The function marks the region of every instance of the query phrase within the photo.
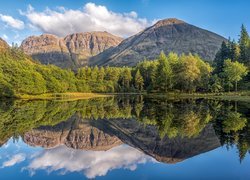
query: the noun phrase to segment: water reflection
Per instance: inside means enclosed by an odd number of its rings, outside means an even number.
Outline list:
[[[21,101],[7,102],[5,101],[0,103],[0,144],[3,145],[11,138],[16,141],[21,137],[22,141],[32,147],[40,147],[44,148],[38,154],[36,151],[25,168],[33,174],[36,170],[45,169],[48,171],[61,171],[61,173],[81,171],[89,178],[105,175],[109,170],[122,168],[134,170],[138,164],[155,161],[153,159],[160,162],[169,163],[176,163],[222,146],[229,148],[236,146],[238,150],[239,161],[242,161],[250,149],[249,124],[250,126],[250,103],[244,103],[214,100],[196,99],[187,99],[171,100],[164,98],[155,98],[139,96],[129,97],[118,97],[102,98],[87,100],[62,102],[60,101]],[[27,158],[25,154],[19,153],[14,155],[2,163],[2,168],[12,166],[23,161]]]
[[[59,146],[55,148],[45,150],[41,152],[31,159],[30,164],[24,168],[30,171],[31,175],[35,174],[36,170],[45,170],[49,172],[61,170],[60,174],[64,174],[70,172],[83,172],[87,178],[94,178],[97,176],[102,176],[106,175],[108,171],[115,169],[120,169],[120,168],[132,170],[136,169],[138,164],[142,164],[153,160],[153,159],[139,151],[131,147],[124,145],[119,145],[115,147],[106,151],[85,151],[72,149],[65,146]],[[123,155],[126,154],[126,156]]]

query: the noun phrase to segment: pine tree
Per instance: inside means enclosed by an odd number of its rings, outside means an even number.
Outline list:
[[[128,91],[129,91],[130,87],[130,83],[132,79],[131,70],[130,68],[124,68],[124,70],[121,78],[123,90]]]
[[[221,47],[217,54],[216,55],[214,62],[215,64],[215,69],[214,73],[219,74],[223,71],[223,69],[224,61],[229,58],[230,50],[227,43],[224,40],[221,45]]]
[[[230,51],[229,58],[233,61],[237,61],[238,60],[240,55],[240,51],[238,46],[236,42],[235,41],[234,39],[233,41],[229,41],[229,47]]]
[[[103,67],[99,68],[97,81],[102,82],[104,79],[105,75],[105,71]]]
[[[157,76],[156,82],[158,90],[160,90],[162,92],[166,92],[171,88],[172,82],[172,76],[173,76],[171,67],[167,58],[163,51],[162,51],[158,59],[159,65],[158,63],[157,70],[156,74],[157,72],[156,78]]]
[[[249,64],[250,60],[249,50],[247,49],[249,49],[250,39],[247,31],[244,25],[242,25],[241,30],[241,32],[239,41],[240,55],[239,60],[240,62],[245,64]]]
[[[142,91],[143,89],[144,81],[139,69],[138,69],[135,75],[134,81],[136,90]]]
[[[90,80],[94,82],[98,81],[97,80],[99,68],[96,66],[92,69],[91,70],[91,79]]]

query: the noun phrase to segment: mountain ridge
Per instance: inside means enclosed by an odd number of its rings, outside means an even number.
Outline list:
[[[31,55],[35,59],[39,61],[43,64],[53,64],[58,66],[62,68],[70,68],[74,69],[85,65],[90,57],[95,55],[111,47],[118,45],[123,39],[117,36],[111,34],[107,32],[94,31],[92,32],[86,32],[69,34],[63,38],[55,35],[49,34],[43,34],[39,36],[30,36],[23,41],[20,47],[26,54]]]
[[[132,66],[136,65],[140,61],[145,59],[153,60],[163,51],[167,54],[172,51],[178,54],[185,54],[190,53],[197,54],[206,60],[213,60],[223,41],[227,41],[225,38],[215,33],[203,29],[187,23],[181,20],[175,18],[165,19],[159,21],[152,26],[149,27],[135,35],[128,38],[124,40],[116,47],[105,51],[91,58],[88,65],[95,66],[93,65],[104,66]]]

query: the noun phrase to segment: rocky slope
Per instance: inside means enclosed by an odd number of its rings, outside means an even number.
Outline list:
[[[3,52],[5,51],[9,48],[9,44],[8,46],[7,42],[0,38],[0,52]]]
[[[35,59],[39,61],[43,64],[53,64],[63,68],[70,68],[74,69],[87,64],[89,58],[100,53],[107,49],[111,47],[117,46],[122,40],[122,38],[113,35],[106,32],[87,32],[85,33],[77,33],[69,35],[64,38],[56,37],[58,36],[48,34],[44,34],[40,36],[31,36],[23,41],[20,47],[26,54],[31,55]]]
[[[107,50],[94,57],[89,61],[90,65],[94,65],[105,66],[109,65],[112,66],[133,66],[146,58],[151,60],[156,58],[160,53],[163,50],[166,54],[172,51],[179,54],[184,53],[195,53],[199,55],[206,60],[213,60],[215,56],[223,41],[226,41],[226,39],[216,34],[200,28],[196,27],[185,22],[177,19],[167,19],[156,22],[156,24],[133,36],[125,40],[118,46]]]

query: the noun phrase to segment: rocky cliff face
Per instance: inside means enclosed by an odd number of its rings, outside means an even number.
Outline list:
[[[69,35],[64,38],[62,38],[52,35],[48,34],[44,34],[40,36],[33,36],[29,37],[23,41],[20,47],[26,54],[31,55],[35,59],[39,61],[43,64],[53,64],[63,68],[70,68],[74,69],[87,64],[89,58],[100,53],[107,49],[111,47],[117,46],[122,40],[122,38],[113,35],[106,32],[88,32],[84,33],[77,33]]]
[[[2,52],[6,51],[9,47],[10,46],[6,43],[8,42],[6,42],[2,39],[0,37],[0,52]]]
[[[166,19],[157,22],[156,24],[133,36],[125,40],[118,46],[105,51],[94,57],[89,61],[90,65],[94,65],[105,66],[109,65],[112,66],[134,66],[140,61],[144,60],[144,58],[151,60],[155,59],[159,55],[162,50],[167,54],[172,51],[179,54],[186,53],[191,53],[200,55],[203,59],[208,60],[213,60],[223,41],[226,41],[226,39],[216,34],[189,24],[177,19]]]

